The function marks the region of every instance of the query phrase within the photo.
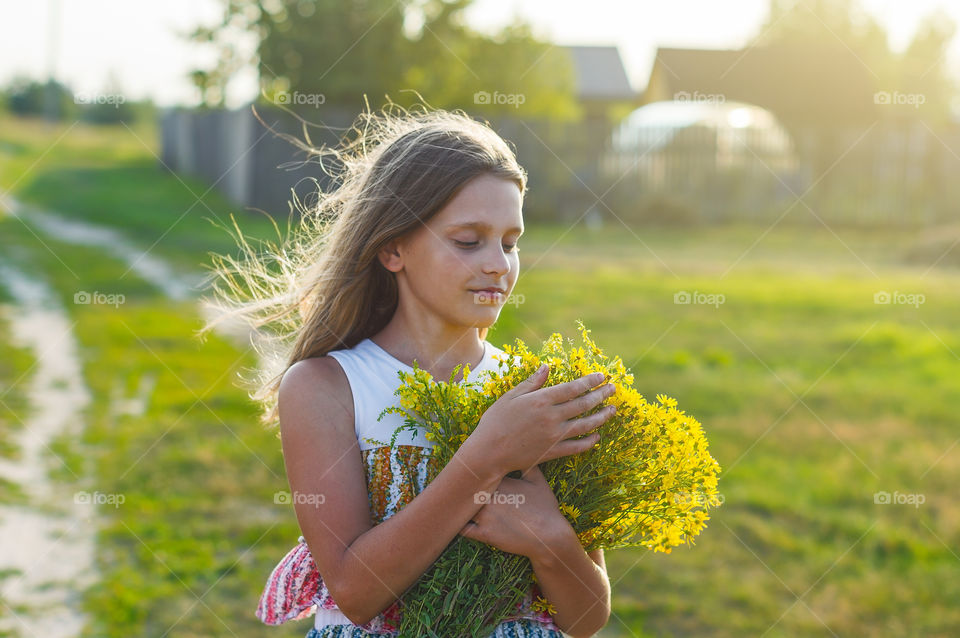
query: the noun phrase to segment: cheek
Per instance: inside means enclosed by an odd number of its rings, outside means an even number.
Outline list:
[[[468,251],[462,251],[455,248],[438,251],[437,258],[434,265],[435,270],[434,275],[436,279],[442,279],[454,282],[464,278],[471,279],[471,274],[474,270],[474,261],[477,259]]]
[[[468,268],[463,264],[469,264],[469,258],[453,247],[440,242],[428,242],[415,252],[415,267],[419,273],[427,279],[439,282],[462,270]]]
[[[507,276],[512,286],[516,281],[518,279],[520,267],[519,258],[519,254],[513,254],[510,258],[510,271]]]

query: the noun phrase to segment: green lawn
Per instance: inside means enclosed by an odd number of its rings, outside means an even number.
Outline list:
[[[0,285],[0,306],[4,311],[0,316],[0,458],[9,459],[19,459],[20,451],[15,439],[23,429],[22,419],[26,409],[26,398],[23,390],[29,381],[33,362],[30,353],[13,342],[8,318],[5,311],[10,308],[6,305],[5,291]],[[23,502],[24,496],[19,486],[0,477],[0,502]]]
[[[582,318],[602,347],[623,357],[643,394],[668,393],[702,422],[723,472],[719,488],[726,499],[694,546],[665,555],[630,549],[607,553],[615,613],[604,636],[953,636],[960,626],[958,559],[960,512],[955,496],[960,470],[955,411],[960,373],[960,272],[902,262],[913,238],[890,230],[870,232],[784,224],[775,228],[737,226],[685,230],[608,228],[597,233],[546,226],[530,227],[522,242],[518,306],[508,306],[488,339],[499,346],[517,336],[533,342],[557,331],[575,335],[574,319]],[[192,336],[200,322],[191,303],[172,304],[101,251],[37,239],[18,219],[0,218],[0,255],[52,283],[76,323],[87,383],[95,393],[84,441],[100,491],[125,493],[125,505],[101,510],[104,524],[98,543],[102,583],[87,593],[86,604],[96,621],[89,636],[160,635],[174,623],[171,635],[304,635],[309,623],[268,630],[252,616],[263,580],[299,534],[292,509],[273,504],[273,492],[287,488],[276,434],[256,424],[256,409],[233,383],[237,369],[254,362],[249,354],[214,336],[201,345]],[[175,223],[207,186],[156,170],[153,132],[75,126],[42,156],[63,131],[26,123],[0,127],[0,188],[13,188],[19,198],[119,229],[185,270],[198,268],[208,250],[229,250],[230,238],[203,219],[236,213],[253,234],[264,236],[271,227],[212,193]],[[157,386],[144,416],[110,416],[111,392],[132,393],[143,375],[155,375]],[[128,300],[120,307],[72,304],[77,289],[122,293]],[[876,504],[876,492],[924,495],[923,505]],[[921,305],[873,303],[881,291],[925,296]],[[684,292],[723,296],[722,303],[675,304],[675,295]],[[55,448],[79,468],[84,458],[68,440]],[[0,365],[0,382],[17,375],[17,366]]]
[[[48,124],[33,120],[13,119],[0,113],[0,127],[4,139],[0,141],[0,189],[12,189],[21,201],[58,211],[69,211],[71,217],[118,228],[153,254],[161,256],[186,271],[196,270],[209,252],[229,252],[233,247],[233,240],[225,230],[231,226],[230,216],[235,214],[247,233],[255,237],[275,238],[273,222],[261,214],[232,205],[217,191],[199,179],[171,174],[160,163],[155,128],[145,125],[130,129],[122,125],[98,128],[85,125]]]

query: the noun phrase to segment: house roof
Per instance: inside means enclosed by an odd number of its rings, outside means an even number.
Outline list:
[[[626,73],[619,51],[616,46],[566,46],[572,57],[576,76],[578,97],[582,99],[607,100],[629,100],[636,99],[638,95],[631,85]]]
[[[742,50],[719,50],[664,48],[658,49],[644,101],[649,102],[673,99],[677,93],[721,95],[726,99],[756,104],[794,121],[855,118],[867,116],[873,112],[875,94],[877,90],[876,76],[855,53],[838,42],[823,42],[815,48],[792,45],[775,45],[748,47]]]

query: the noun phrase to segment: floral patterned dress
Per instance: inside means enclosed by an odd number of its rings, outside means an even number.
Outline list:
[[[297,544],[274,568],[262,593],[256,615],[264,624],[275,625],[308,617],[319,609],[332,610],[338,608],[319,574],[304,538],[300,536]],[[370,509],[374,523],[378,524],[404,507],[426,486],[428,473],[436,474],[429,448],[413,445],[380,446],[361,451],[366,473]],[[562,638],[562,634],[547,611],[538,611],[535,601],[543,593],[535,583],[512,615],[498,626],[490,638]],[[351,624],[333,624],[311,628],[306,638],[356,638],[368,636],[392,637],[398,634],[400,615],[399,603],[395,603],[362,627]]]

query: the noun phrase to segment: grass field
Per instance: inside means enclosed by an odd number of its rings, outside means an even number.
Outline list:
[[[20,451],[14,437],[22,431],[22,424],[18,416],[26,408],[22,393],[7,390],[28,374],[32,362],[29,353],[15,343],[11,334],[9,322],[6,316],[0,316],[0,458],[19,458]],[[24,496],[16,483],[0,478],[0,502],[23,502]],[[0,287],[0,303],[4,303],[3,290]]]
[[[694,546],[665,555],[636,550],[607,552],[615,612],[603,636],[954,636],[959,632],[960,507],[955,497],[960,471],[956,404],[960,396],[960,271],[902,261],[914,238],[901,232],[836,229],[792,223],[805,212],[798,208],[775,228],[741,226],[687,229],[609,227],[593,233],[550,226],[530,227],[522,240],[518,305],[508,306],[488,339],[498,346],[517,337],[534,342],[556,331],[575,334],[574,320],[583,319],[602,348],[624,357],[644,395],[669,394],[703,423],[722,472],[720,490],[726,499]],[[172,302],[101,250],[58,242],[24,220],[0,216],[0,259],[46,280],[59,294],[81,345],[85,381],[94,396],[82,441],[64,438],[53,448],[71,466],[56,475],[63,483],[80,474],[99,491],[126,495],[122,507],[101,507],[97,558],[101,582],[85,593],[90,636],[304,635],[309,623],[267,629],[252,616],[264,579],[299,534],[292,508],[273,504],[273,493],[287,488],[278,439],[256,423],[256,409],[234,383],[237,370],[253,363],[251,354],[216,336],[202,343],[192,337],[200,322],[193,302]],[[253,235],[269,235],[270,224],[225,202],[203,183],[157,169],[155,131],[142,129],[60,127],[4,119],[0,121],[0,186],[20,199],[74,218],[114,227],[185,272],[198,271],[207,251],[229,251],[231,238],[203,218],[224,220],[234,211]],[[17,379],[29,374],[30,362],[10,343],[0,317],[0,383],[8,393],[0,410],[0,451],[9,455],[10,430],[26,417]],[[132,395],[145,376],[156,383],[143,414],[116,414],[116,397]],[[78,290],[125,295],[119,306],[72,303]],[[874,502],[879,492],[924,496],[922,505]],[[695,303],[675,303],[686,292]],[[875,303],[886,292],[895,303]]]

